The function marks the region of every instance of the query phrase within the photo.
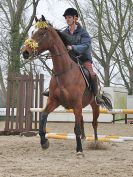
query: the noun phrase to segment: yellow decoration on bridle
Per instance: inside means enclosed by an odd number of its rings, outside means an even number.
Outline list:
[[[48,26],[47,22],[41,21],[39,21],[35,23],[35,27],[38,28],[47,28]]]
[[[27,39],[24,44],[25,45],[29,46],[29,47],[35,51],[37,50],[38,46],[38,44],[35,40],[31,39]],[[43,21],[39,21],[34,24],[36,28],[40,28],[38,29],[43,28],[47,28],[48,26],[47,22]]]
[[[29,47],[35,51],[37,50],[38,46],[38,44],[35,40],[31,39],[27,39],[24,44],[25,45],[29,46]]]

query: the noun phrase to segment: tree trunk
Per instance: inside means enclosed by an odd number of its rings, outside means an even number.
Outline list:
[[[5,107],[6,103],[6,90],[5,85],[3,79],[1,68],[1,65],[0,67],[0,96],[2,103],[1,102],[0,106]]]
[[[19,30],[15,25],[13,28],[12,26],[11,33],[11,48],[10,55],[9,64],[8,71],[8,75],[15,74],[15,75],[20,74],[20,50],[22,43],[20,40],[20,37]]]
[[[104,85],[105,87],[109,87],[110,85],[110,78],[109,67],[104,67],[104,75],[105,73],[104,80]]]

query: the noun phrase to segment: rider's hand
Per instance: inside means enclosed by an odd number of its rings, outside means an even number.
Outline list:
[[[72,50],[72,46],[68,45],[67,48],[67,50]]]

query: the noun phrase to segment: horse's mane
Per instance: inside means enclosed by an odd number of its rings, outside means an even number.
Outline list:
[[[42,14],[42,17],[37,21],[43,22],[44,21],[45,22],[46,21],[48,25],[52,27],[52,28],[56,30],[56,31],[61,39],[65,46],[70,45],[71,45],[71,39],[70,35],[65,33],[66,32],[61,31],[58,29],[56,29],[54,28],[52,24],[48,21],[47,22],[45,18]]]
[[[68,35],[64,34],[64,32],[59,31],[61,30],[56,29],[56,31],[63,42],[65,46],[72,44],[71,43]]]
[[[65,46],[70,45],[72,45],[75,39],[75,37],[74,37],[71,35],[70,35],[63,31],[61,31],[57,29],[55,29],[61,39]],[[73,61],[77,62],[76,55],[73,51],[68,51],[68,53],[70,57]]]

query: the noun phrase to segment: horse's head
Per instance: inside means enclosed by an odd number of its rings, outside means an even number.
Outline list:
[[[24,44],[24,46],[22,50],[23,55],[24,59],[28,59],[31,56],[35,56],[49,49],[50,47],[50,36],[49,38],[48,33],[50,26],[47,22],[44,16],[42,15],[41,19],[37,19],[37,17],[35,17],[35,22],[36,20],[35,27],[38,29],[33,32],[32,31],[32,35],[31,38],[26,40]]]

